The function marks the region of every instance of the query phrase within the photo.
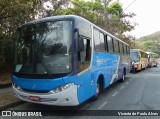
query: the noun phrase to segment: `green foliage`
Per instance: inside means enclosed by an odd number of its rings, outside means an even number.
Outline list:
[[[109,7],[109,13],[110,13],[114,15],[120,15],[123,11],[122,7],[119,2],[115,1],[117,2],[112,3]]]
[[[160,54],[160,32],[155,32],[157,33],[154,33],[150,35],[142,37],[139,39],[136,40],[140,42],[143,44],[145,50],[148,51],[154,52]]]
[[[106,30],[114,35],[116,34],[119,38],[124,32],[128,31],[132,31],[130,30],[134,29],[135,25],[130,23],[130,21],[124,19],[127,17],[131,18],[136,14],[127,14],[123,13],[123,10],[121,5],[118,1],[114,2],[110,5],[108,4],[113,0],[96,0],[95,2],[89,1],[85,2],[84,0],[72,0],[71,2],[73,5],[73,7],[64,9],[62,9],[58,11],[57,12],[58,15],[63,14],[63,15],[72,14],[81,16],[87,19],[97,25]]]
[[[151,49],[151,47],[153,44],[153,42],[147,42],[149,41],[145,42],[144,43],[145,50],[148,50],[150,47]]]
[[[12,59],[13,43],[13,39],[15,35],[16,31],[16,30],[19,25],[31,20],[32,18],[33,20],[36,13],[37,13],[36,11],[39,1],[37,0],[1,0],[0,3],[0,59],[1,63],[0,64],[0,69],[2,73],[2,70],[6,70],[11,69]]]
[[[67,15],[69,14],[81,16],[96,24],[100,26],[103,26],[103,21],[102,17],[101,19],[102,15],[104,9],[102,4],[98,2],[89,2],[91,1],[86,2],[82,0],[72,0],[72,3],[74,7],[72,8],[62,9],[58,11],[57,12],[58,15],[62,14],[63,15]]]

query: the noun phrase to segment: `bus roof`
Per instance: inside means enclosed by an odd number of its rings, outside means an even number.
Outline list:
[[[130,49],[130,52],[140,51],[146,53],[146,52],[140,49]]]
[[[159,55],[159,54],[152,52],[145,52],[148,54],[152,54]]]
[[[66,20],[69,19],[75,19],[79,21],[83,21],[89,24],[102,31],[102,32],[107,34],[111,36],[111,37],[116,39],[120,41],[129,46],[127,43],[114,36],[110,33],[104,30],[96,25],[92,23],[86,19],[82,17],[75,15],[61,15],[57,16],[52,16],[39,19],[34,20],[26,23],[18,27],[26,26],[27,25],[34,24],[47,21],[57,20],[66,19]]]

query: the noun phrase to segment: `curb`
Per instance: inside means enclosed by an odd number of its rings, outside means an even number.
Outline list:
[[[25,103],[26,102],[19,100],[21,101],[12,102],[14,103],[7,104],[1,107],[0,106],[0,110],[7,110],[9,108],[17,106]]]
[[[0,84],[0,89],[5,88],[11,87],[12,85],[12,83],[8,83],[10,84]]]

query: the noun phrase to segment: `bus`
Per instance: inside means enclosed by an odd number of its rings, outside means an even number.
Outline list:
[[[124,81],[126,76],[130,71],[130,64],[129,45],[85,19],[79,16],[73,15],[63,15],[61,16],[53,16],[45,18],[34,20],[22,25],[17,28],[17,33],[14,44],[14,69],[12,79],[12,88],[15,96],[24,101],[48,105],[65,106],[75,106],[80,104],[91,98],[94,100],[98,99],[101,92],[110,85],[119,80]]]
[[[151,52],[146,52],[148,55],[149,67],[154,67],[152,66],[156,67],[158,64],[158,62],[159,54]]]
[[[141,71],[142,69],[146,69],[147,68],[149,64],[148,59],[148,54],[144,51],[140,49],[130,49],[130,54],[131,62],[134,62],[135,64],[136,71]]]

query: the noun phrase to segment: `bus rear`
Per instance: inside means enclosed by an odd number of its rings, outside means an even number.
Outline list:
[[[145,52],[148,54],[149,66],[150,67],[156,66],[155,67],[158,65],[158,61],[159,55],[157,53],[149,52]]]

